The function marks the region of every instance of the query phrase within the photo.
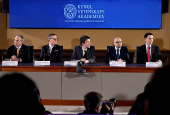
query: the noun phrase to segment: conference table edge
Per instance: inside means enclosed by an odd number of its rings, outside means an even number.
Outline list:
[[[25,72],[76,72],[76,67],[64,66],[0,66],[0,71],[8,71]],[[103,66],[99,66],[95,67],[91,66],[83,66],[85,67],[81,67],[81,69],[86,69],[86,72],[122,72],[139,73],[153,73],[158,69],[160,68],[154,67],[117,67]]]

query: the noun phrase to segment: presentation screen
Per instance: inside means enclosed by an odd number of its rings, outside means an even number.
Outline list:
[[[121,29],[161,29],[162,9],[162,0],[9,0],[9,27],[12,28],[111,28],[116,29],[120,28]]]

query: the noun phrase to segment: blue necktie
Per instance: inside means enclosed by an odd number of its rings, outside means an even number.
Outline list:
[[[119,49],[117,49],[117,60],[119,60]]]

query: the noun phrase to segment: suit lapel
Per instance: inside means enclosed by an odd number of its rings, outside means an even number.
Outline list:
[[[53,50],[52,48],[51,54],[52,54],[56,55],[54,57],[58,54],[58,50],[57,45],[54,45]]]
[[[91,48],[87,48],[87,59],[89,59],[90,49]]]
[[[47,55],[50,56],[50,50],[49,52],[50,48],[49,50],[49,43],[46,48]]]
[[[14,49],[12,53],[12,55],[16,55],[17,57],[17,49],[15,45],[14,44]]]
[[[155,49],[154,45],[151,45],[151,55],[154,54],[154,49]]]
[[[53,53],[56,48],[56,45],[54,45],[52,49],[51,54]]]
[[[23,49],[25,48],[23,43],[19,51],[19,56],[17,57],[22,57],[23,54],[25,50]]]
[[[123,56],[123,51],[122,46],[120,52],[120,57],[118,58],[122,58]]]
[[[147,44],[143,45],[143,51],[145,55],[145,59],[147,63],[148,59],[146,49],[146,45]]]
[[[81,46],[79,46],[79,48],[80,58],[84,57],[83,56],[83,51]]]
[[[113,47],[113,52],[114,56],[115,56],[113,60],[117,60],[117,57],[115,47]]]

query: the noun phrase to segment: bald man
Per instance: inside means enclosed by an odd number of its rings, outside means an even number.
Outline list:
[[[127,64],[130,63],[130,60],[127,47],[122,47],[122,41],[120,37],[116,37],[113,42],[114,47],[110,48],[108,54],[107,52],[107,57],[106,61],[108,64],[110,60],[116,61],[119,62],[126,62]]]

